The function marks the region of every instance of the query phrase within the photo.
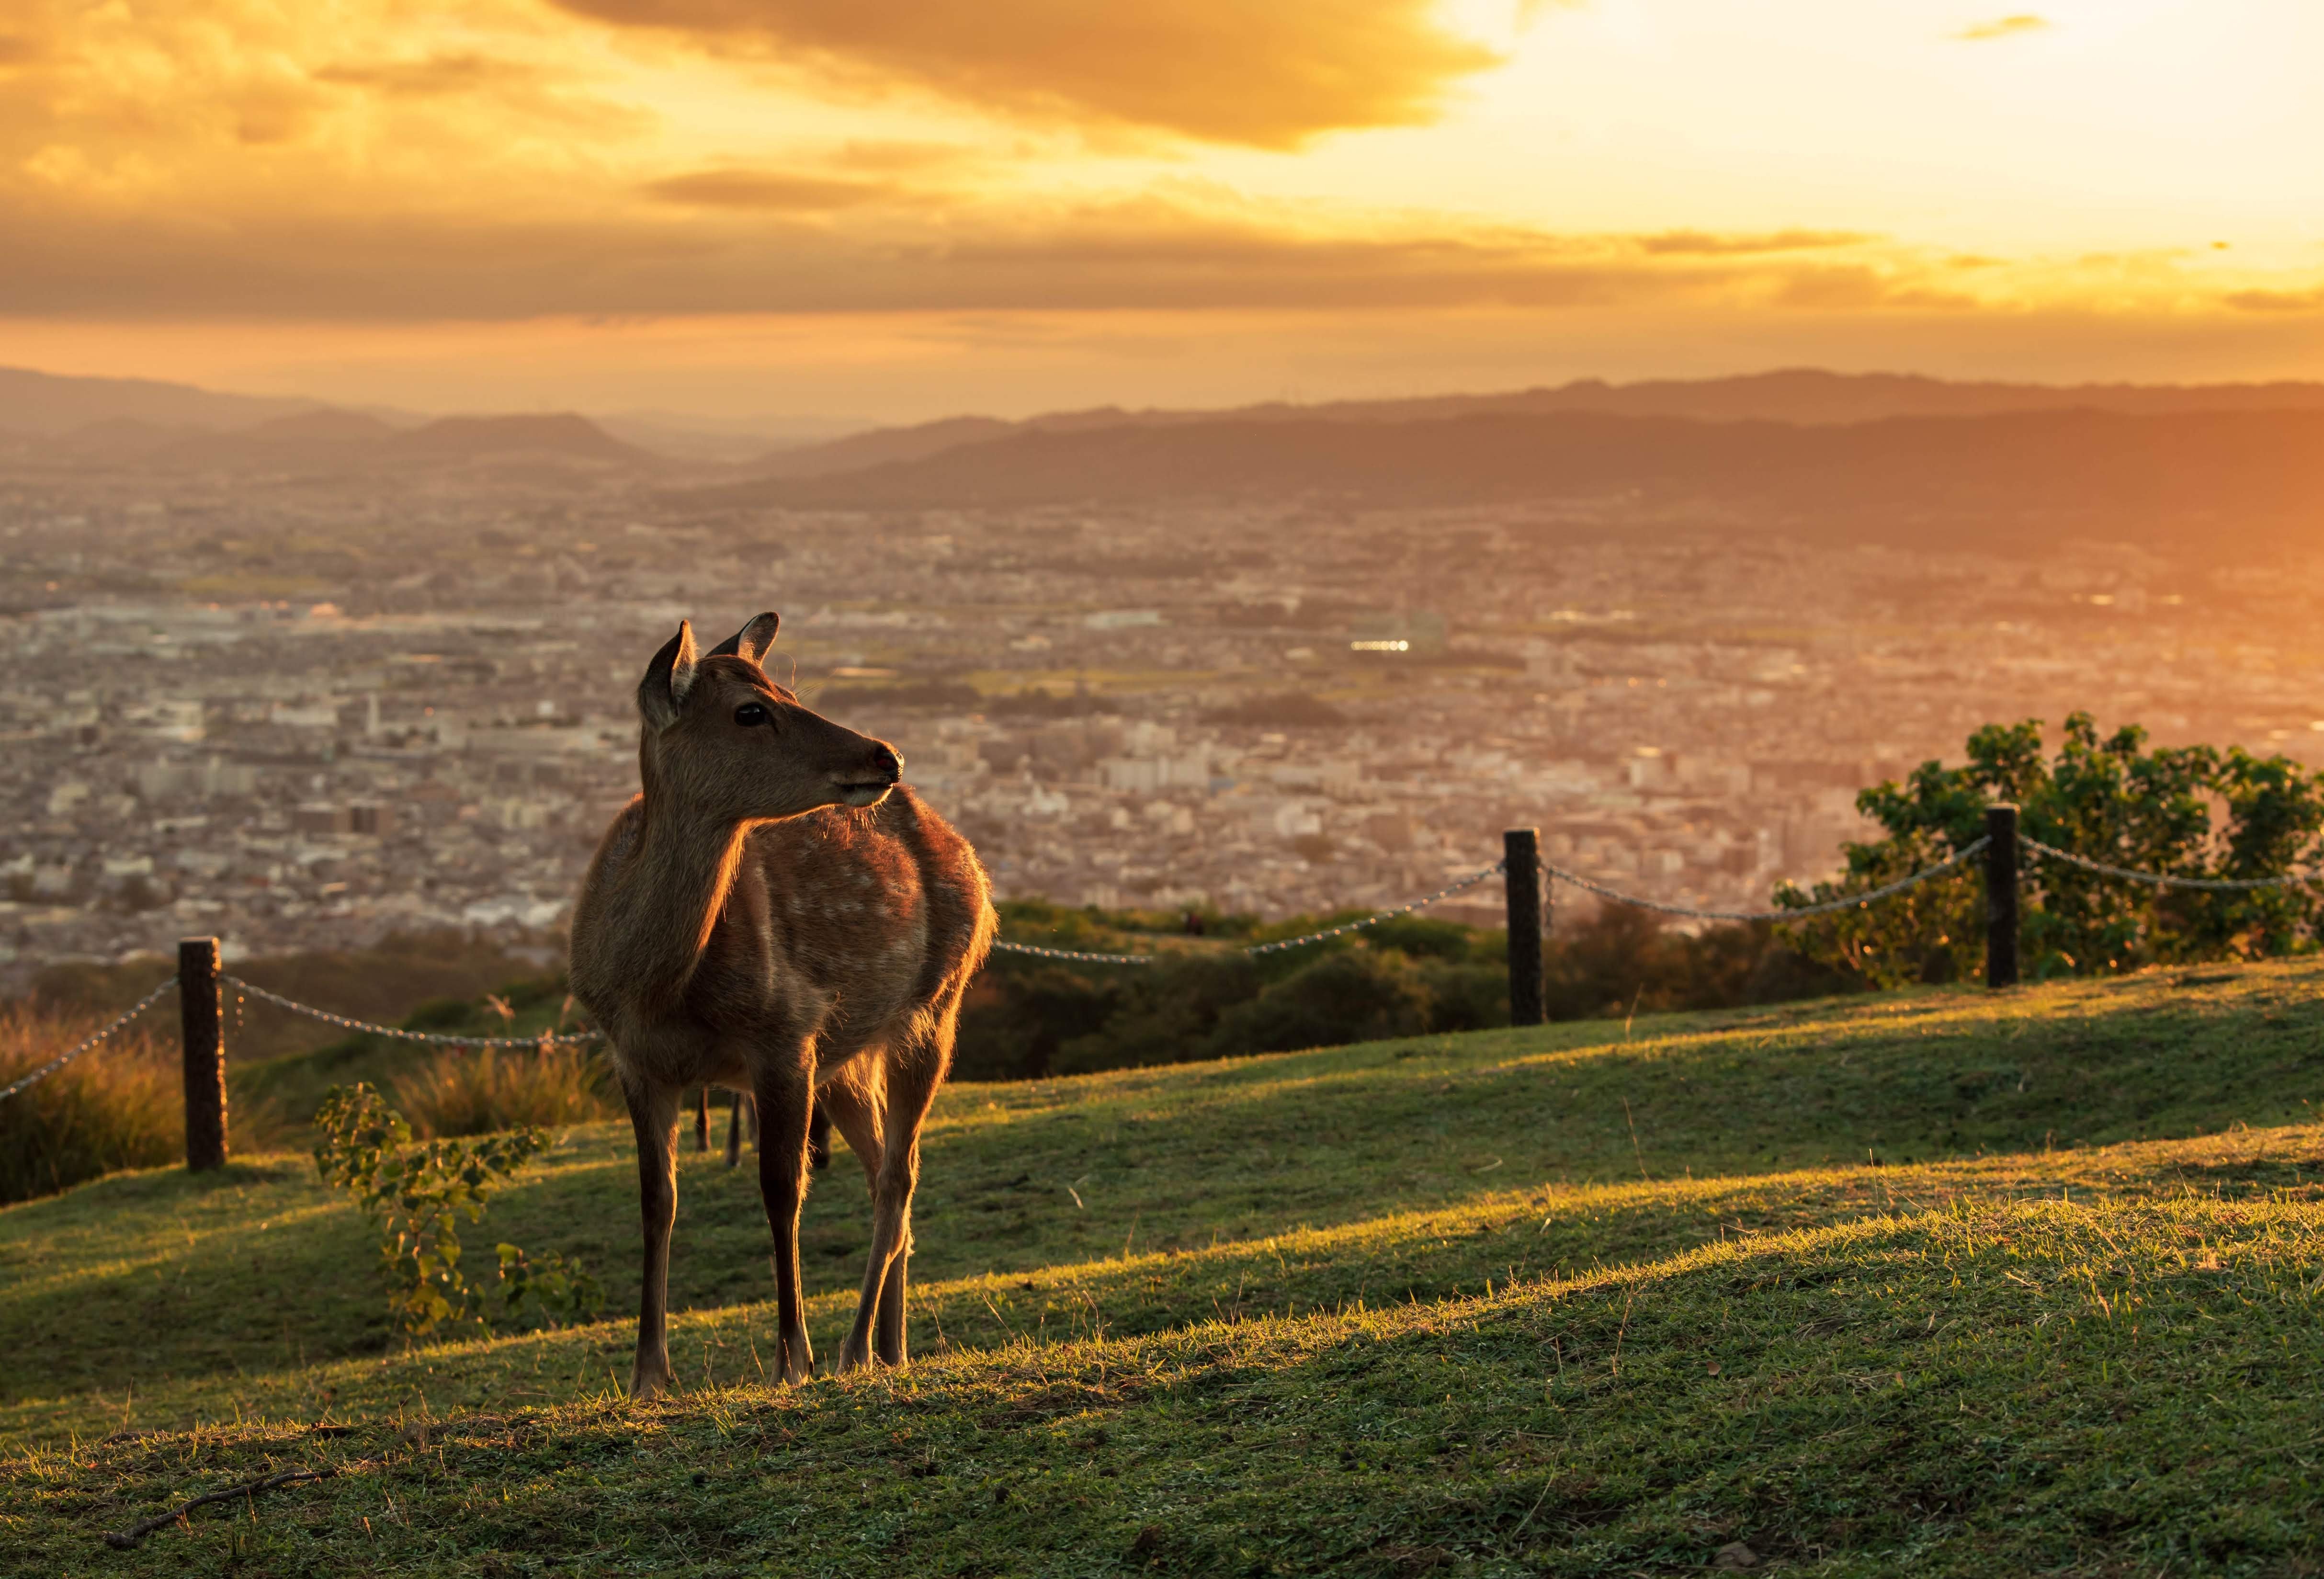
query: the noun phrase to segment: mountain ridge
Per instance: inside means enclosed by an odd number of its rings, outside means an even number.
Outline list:
[[[1969,417],[1907,417],[1821,425],[1565,413],[1548,415],[1480,413],[1407,422],[1235,421],[1025,432],[850,473],[739,483],[686,495],[703,506],[886,509],[1155,503],[1197,500],[1314,497],[1401,507],[1550,500],[1604,513],[1743,519],[1820,530],[1846,522],[1886,522],[1893,534],[1942,522],[1954,531],[2019,532],[2028,520],[2108,536],[2164,538],[2193,522],[2231,518],[2259,531],[2324,526],[2324,410],[2223,411],[2135,414],[2069,409]]]
[[[1920,374],[1837,373],[1812,367],[1702,379],[1665,379],[1617,383],[1595,378],[1507,392],[1296,404],[1278,402],[1212,410],[1102,407],[1044,413],[1012,422],[992,418],[954,417],[911,426],[876,429],[822,444],[773,451],[744,468],[753,476],[781,477],[820,476],[891,462],[921,459],[950,448],[1031,432],[1074,432],[1103,428],[1183,426],[1229,420],[1271,424],[1294,421],[1401,422],[1471,415],[1595,414],[1683,418],[1711,421],[1770,420],[1802,425],[1841,425],[1895,417],[1961,417],[2084,409],[2137,414],[2214,411],[2324,410],[2324,383],[2285,381],[2264,383],[2177,384],[2092,383],[2061,385],[1997,382],[1953,382]]]

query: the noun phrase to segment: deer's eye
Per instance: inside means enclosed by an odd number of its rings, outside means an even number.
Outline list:
[[[733,715],[734,722],[739,725],[749,727],[768,725],[771,720],[768,709],[761,704],[754,702],[744,704],[738,707]]]

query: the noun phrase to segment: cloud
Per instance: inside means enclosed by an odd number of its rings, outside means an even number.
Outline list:
[[[1691,230],[1676,230],[1642,236],[1637,243],[1641,250],[1652,254],[1742,255],[1853,247],[1880,239],[1868,233],[1826,230],[1788,229],[1761,234],[1719,234]]]
[[[435,54],[415,59],[370,62],[340,61],[318,68],[309,74],[314,80],[333,85],[361,88],[398,97],[432,97],[502,89],[512,84],[534,84],[543,77],[538,67],[474,52]]]
[[[753,49],[795,65],[807,60],[921,88],[988,109],[1039,116],[1127,124],[1213,142],[1284,149],[1331,130],[1425,124],[1435,117],[1452,83],[1500,62],[1495,51],[1443,28],[1429,0],[1149,0],[1130,4],[1090,4],[1088,0],[551,0],[569,12],[624,27],[650,29],[715,50]]]
[[[973,150],[943,143],[888,140],[855,140],[842,144],[827,152],[823,162],[836,167],[881,172],[916,171],[969,163],[981,156]]]
[[[1655,251],[1653,236],[1563,234],[1415,216],[1361,228],[1283,206],[1161,191],[1100,203],[977,198],[832,174],[722,166],[656,179],[645,209],[561,220],[484,213],[270,216],[227,224],[174,221],[131,208],[77,216],[0,203],[0,229],[18,239],[0,282],[0,313],[395,320],[576,315],[1186,309],[1372,312],[1443,308],[1570,309],[1683,303],[1856,312],[1970,306],[1933,258],[1868,244],[1841,266],[1806,251],[1733,245]]]
[[[711,208],[797,212],[825,212],[879,201],[900,195],[901,189],[869,181],[831,179],[743,169],[711,169],[660,179],[640,188],[647,195],[665,203]]]
[[[2224,295],[2220,300],[2227,306],[2243,312],[2277,314],[2304,314],[2324,312],[2324,287],[2290,291],[2257,289],[2235,291]]]
[[[31,37],[13,32],[0,32],[0,69],[31,63],[40,59],[43,52],[39,43]]]
[[[1949,36],[1957,42],[1983,42],[2018,36],[2047,30],[2054,25],[2046,18],[2034,14],[2017,14],[1968,26]]]

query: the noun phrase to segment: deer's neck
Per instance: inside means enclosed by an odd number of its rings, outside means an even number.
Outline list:
[[[681,997],[691,983],[724,909],[739,866],[747,824],[706,823],[685,817],[649,795],[643,808],[643,826],[621,905],[619,923],[629,935],[626,952],[632,989],[648,1003],[669,1004]]]

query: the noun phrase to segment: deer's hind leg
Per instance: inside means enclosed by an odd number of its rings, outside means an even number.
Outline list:
[[[736,1092],[732,1094],[729,1122],[725,1150],[726,1167],[731,1169],[738,1166],[742,1143],[746,1108],[752,1104],[752,1099],[747,1093]]]
[[[864,1299],[841,1358],[844,1370],[851,1350],[861,1364],[875,1356],[881,1363],[899,1366],[908,1359],[907,1328],[908,1265],[912,1245],[911,1207],[918,1179],[919,1133],[949,1065],[960,996],[956,990],[933,1010],[918,1036],[887,1052],[883,1059],[886,1106],[878,1165],[873,1181],[874,1228],[871,1266],[867,1267]]]
[[[641,1187],[641,1210],[643,1231],[643,1261],[640,1318],[631,1392],[633,1399],[650,1399],[669,1388],[673,1379],[667,1349],[666,1323],[669,1245],[676,1213],[675,1144],[679,1089],[654,1085],[635,1075],[623,1078],[624,1094],[635,1130]]]
[[[867,1362],[868,1345],[863,1339],[876,1311],[881,1293],[877,1244],[877,1212],[886,1100],[881,1055],[877,1050],[858,1057],[818,1089],[818,1110],[843,1136],[863,1169],[875,1205],[874,1251],[862,1288],[856,1318],[840,1351],[838,1371],[843,1374]]]

